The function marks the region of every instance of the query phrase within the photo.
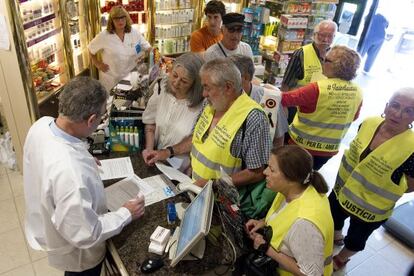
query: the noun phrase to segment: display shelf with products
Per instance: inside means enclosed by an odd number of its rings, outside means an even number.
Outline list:
[[[22,32],[18,34],[19,38],[26,45],[24,55],[27,59],[25,61],[30,67],[27,73],[32,83],[31,88],[36,97],[38,105],[42,104],[44,100],[57,92],[66,84],[69,79],[68,65],[65,59],[64,37],[62,33],[62,27],[60,7],[58,0],[33,0],[29,1],[20,1],[16,6],[16,13],[20,15],[20,19],[16,20],[16,24],[20,24]]]
[[[196,5],[198,4],[196,0],[155,0],[155,9],[153,21],[154,38],[153,45],[158,48],[161,55],[178,55],[189,51],[189,39],[191,34],[195,29],[196,25]]]
[[[266,5],[270,10],[270,18],[276,17],[280,19],[280,23],[276,26],[267,26],[272,30],[277,29],[276,40],[276,49],[273,53],[265,43],[271,39],[261,39],[261,47],[265,63],[267,81],[277,86],[281,84],[283,77],[289,61],[290,56],[295,50],[308,43],[312,42],[312,38],[314,26],[324,19],[332,19],[335,13],[337,0],[314,0],[288,1],[266,0]],[[276,32],[272,31],[274,37]]]
[[[269,9],[255,3],[251,3],[249,7],[243,9],[243,13],[245,17],[244,21],[242,41],[243,41],[250,45],[252,49],[254,55],[260,54],[259,51],[260,37],[267,31],[266,26],[270,23],[269,14]]]
[[[179,38],[157,39],[157,48],[159,49],[160,53],[162,53],[165,55],[176,55],[188,52],[189,50],[189,42],[187,37],[183,37]]]
[[[89,41],[88,37],[87,14],[87,0],[66,0],[64,6],[64,12],[65,16],[63,21],[65,36],[69,39],[66,41],[67,49],[67,59],[70,60],[71,68],[70,76],[75,76],[79,75],[89,69],[89,54],[87,48]]]
[[[30,28],[41,24],[51,20],[55,18],[56,17],[55,13],[50,13],[52,14],[48,14],[40,18],[31,20],[31,21],[26,22],[23,26],[24,31],[25,30]]]

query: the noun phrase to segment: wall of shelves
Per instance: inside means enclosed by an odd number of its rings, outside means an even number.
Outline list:
[[[266,5],[270,10],[271,15],[280,19],[280,24],[278,25],[277,38],[277,49],[272,53],[267,53],[263,56],[265,60],[266,76],[267,81],[280,87],[291,54],[297,49],[304,45],[312,42],[313,30],[316,24],[325,19],[333,19],[336,9],[337,0],[316,0],[288,1],[266,0]]]
[[[191,33],[195,30],[197,20],[195,10],[197,6],[196,0],[155,0],[155,9],[153,21],[154,27],[154,38],[153,43],[154,47],[158,47],[158,49],[162,55],[175,55],[187,52],[189,51],[189,40]]]
[[[33,91],[37,100],[37,104],[42,104],[41,100],[50,96],[57,92],[69,79],[69,69],[65,59],[65,54],[64,41],[62,31],[62,26],[60,6],[58,0],[38,0],[24,1],[20,0],[17,13],[21,16],[18,20],[22,27],[23,33],[23,38],[25,42],[27,57],[27,62],[30,66],[30,75],[32,83]]]

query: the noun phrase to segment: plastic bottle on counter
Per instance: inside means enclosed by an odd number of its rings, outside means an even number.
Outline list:
[[[125,128],[124,138],[124,142],[127,144],[128,144],[130,143],[129,138],[129,130],[127,125]]]
[[[134,142],[133,131],[133,127],[131,126],[129,126],[129,132],[128,130],[129,138],[129,144],[132,146],[134,146]]]
[[[138,148],[139,148],[139,135],[137,125],[136,127],[135,125],[133,134],[134,142],[134,146]]]
[[[122,125],[120,128],[119,134],[121,142],[124,142],[125,140],[125,133],[124,128]]]

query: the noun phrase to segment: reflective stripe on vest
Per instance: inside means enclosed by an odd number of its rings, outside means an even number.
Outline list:
[[[194,147],[193,147],[191,151],[191,154],[198,157],[196,158],[207,167],[211,169],[212,170],[220,171],[220,167],[221,168],[229,175],[233,174],[235,171],[239,171],[241,170],[241,166],[231,167],[226,166],[222,164],[214,162],[205,157],[205,156]]]
[[[312,43],[306,45],[302,47],[303,53],[303,70],[304,76],[302,80],[298,80],[297,85],[298,86],[303,86],[308,84],[311,80],[314,73],[322,74],[322,66],[318,56],[312,44]]]
[[[341,124],[337,124],[331,123],[329,124],[320,122],[316,122],[306,118],[300,117],[299,116],[299,120],[300,122],[309,126],[317,127],[322,128],[334,129],[341,130],[348,129],[351,124],[352,123]]]
[[[381,196],[385,198],[393,201],[397,201],[400,197],[400,195],[394,194],[370,182],[362,175],[356,171],[353,172],[353,169],[351,165],[347,162],[345,157],[343,157],[342,160],[345,171],[346,170],[351,173],[351,177],[352,177],[357,181],[361,183],[366,189]]]
[[[279,211],[281,204],[285,201],[285,197],[280,193],[278,193],[267,214],[265,220],[266,224],[271,226],[273,231],[273,235],[270,243],[273,248],[279,250],[285,237],[294,223],[300,218],[308,220],[316,226],[321,234],[325,243],[324,246],[324,276],[331,275],[333,270],[332,262],[333,244],[333,238],[334,228],[328,200],[326,196],[318,193],[313,186],[309,185],[300,197],[288,203],[283,209]],[[277,268],[280,275],[293,275],[281,268]]]
[[[293,125],[292,124],[289,128],[289,130],[297,135],[302,137],[308,140],[315,142],[325,143],[334,144],[339,144],[341,141],[341,139],[328,138],[324,137],[307,134],[302,131],[301,131],[298,129]]]
[[[348,81],[334,78],[318,81],[319,94],[316,105],[316,110],[312,113],[304,113],[299,110],[289,128],[290,137],[299,145],[307,149],[311,150],[327,152],[337,152],[339,148],[341,141],[355,117],[355,115],[362,101],[362,93],[358,86]]]
[[[398,184],[393,183],[391,177],[395,170],[409,158],[414,151],[414,134],[410,129],[384,142],[370,153],[360,162],[361,155],[370,144],[383,121],[382,118],[377,117],[375,118],[369,118],[364,121],[357,135],[350,145],[350,149],[346,150],[342,159],[334,190],[342,207],[350,213],[363,220],[369,222],[381,221],[387,219],[391,214],[396,202],[408,188],[405,174]]]
[[[242,162],[241,158],[234,157],[231,153],[231,145],[235,136],[242,124],[246,119],[248,115],[253,109],[257,109],[263,111],[259,104],[252,100],[247,94],[243,93],[233,103],[230,107],[220,119],[216,126],[212,130],[204,141],[203,138],[209,130],[215,112],[210,105],[206,106],[195,127],[192,140],[191,163],[193,171],[193,179],[203,179],[207,180],[220,178],[220,167],[229,175],[241,170]]]

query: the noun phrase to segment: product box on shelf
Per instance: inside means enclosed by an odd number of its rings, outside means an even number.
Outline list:
[[[290,53],[291,53],[295,50],[301,47],[302,45],[302,41],[280,41],[278,45],[278,51],[283,54]]]
[[[303,41],[305,34],[305,29],[288,29],[282,28],[279,32],[279,37],[281,40],[288,41]]]
[[[288,28],[307,28],[308,20],[308,18],[306,17],[295,17],[291,15],[285,14],[281,16],[280,21],[282,25]]]
[[[309,14],[311,10],[311,3],[307,2],[288,2],[284,5],[283,9],[286,13],[291,14]]]

